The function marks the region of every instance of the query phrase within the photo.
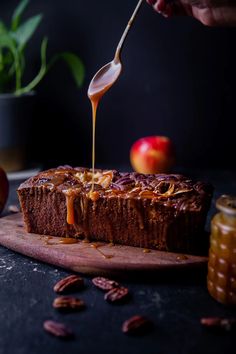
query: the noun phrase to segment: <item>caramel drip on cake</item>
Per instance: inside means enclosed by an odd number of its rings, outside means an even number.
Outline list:
[[[81,213],[82,213],[83,221],[83,231],[85,238],[86,241],[89,241],[89,229],[88,212],[88,198],[85,197],[87,196],[83,196],[80,201]]]
[[[66,195],[66,199],[67,215],[67,222],[70,226],[71,225],[75,224],[75,220],[74,205],[74,196],[72,195]]]

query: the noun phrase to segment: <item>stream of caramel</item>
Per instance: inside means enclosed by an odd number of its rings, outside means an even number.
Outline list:
[[[96,131],[96,123],[97,109],[99,102],[100,101],[92,100],[91,99],[92,109],[92,185],[91,192],[95,191],[94,190],[94,182],[95,164],[95,149]]]
[[[101,69],[100,74],[96,78],[91,81],[88,91],[88,96],[91,102],[92,108],[92,185],[91,192],[95,191],[94,190],[94,182],[95,160],[95,156],[96,124],[97,110],[101,99],[104,95],[110,88],[118,78],[121,70],[121,64],[117,53],[114,59],[105,69]]]

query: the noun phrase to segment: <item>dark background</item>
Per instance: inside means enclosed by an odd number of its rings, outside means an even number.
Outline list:
[[[190,167],[206,167],[235,168],[234,153],[234,129],[236,93],[235,87],[236,77],[235,67],[236,59],[235,39],[236,29],[208,28],[189,18],[164,19],[156,13],[145,3],[130,34],[123,52],[124,71],[119,81],[104,98],[98,113],[97,136],[97,166],[110,167],[129,166],[129,150],[133,142],[140,137],[151,135],[165,135],[170,137],[176,145],[179,166]],[[93,75],[99,68],[112,59],[116,45],[137,1],[133,0],[118,1],[98,0],[85,1],[79,0],[33,0],[25,14],[25,18],[39,12],[44,14],[44,19],[28,48],[28,67],[27,80],[35,75],[40,65],[39,56],[40,42],[46,34],[49,38],[49,58],[55,53],[63,51],[72,51],[81,56],[86,68],[86,79],[82,90],[77,89],[66,67],[60,63],[55,66],[37,89],[37,99],[34,115],[34,127],[30,157],[33,162],[40,163],[46,167],[64,163],[91,166],[91,110],[87,94],[87,87]],[[6,21],[10,19],[13,10],[19,1],[13,0],[0,0],[0,18]]]

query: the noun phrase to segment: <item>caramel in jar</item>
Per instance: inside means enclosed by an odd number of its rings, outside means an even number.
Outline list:
[[[234,197],[223,195],[216,201],[216,206],[219,211],[213,218],[211,224],[211,232],[209,256],[208,271],[207,284],[209,292],[214,299],[224,304],[232,305],[236,305],[236,197]]]

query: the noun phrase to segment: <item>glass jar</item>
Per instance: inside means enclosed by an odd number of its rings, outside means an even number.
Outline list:
[[[207,282],[208,290],[212,297],[223,304],[236,305],[236,197],[234,197],[223,195],[216,201],[216,206],[219,211],[213,218],[211,224],[211,231],[210,244],[208,268],[208,273]]]

